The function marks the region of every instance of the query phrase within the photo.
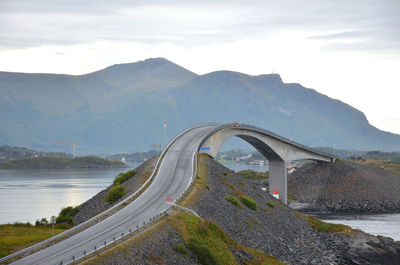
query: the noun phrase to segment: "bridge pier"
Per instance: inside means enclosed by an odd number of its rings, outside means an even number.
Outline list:
[[[274,196],[274,191],[277,190],[279,194],[279,200],[280,200],[285,204],[287,204],[287,170],[286,166],[287,164],[285,161],[271,160],[269,162],[269,193]]]

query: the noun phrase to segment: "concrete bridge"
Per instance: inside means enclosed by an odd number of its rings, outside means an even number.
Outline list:
[[[200,153],[205,153],[215,158],[219,150],[228,139],[235,136],[240,138],[247,142],[257,149],[269,162],[269,192],[272,196],[276,190],[281,201],[287,204],[287,162],[305,159],[329,163],[333,163],[334,157],[330,155],[302,145],[263,129],[248,125],[236,123],[222,125],[211,130],[206,137],[204,137],[200,145]]]
[[[102,248],[115,243],[116,240],[122,240],[136,230],[146,224],[155,220],[161,216],[188,191],[197,173],[196,159],[198,151],[205,152],[214,157],[225,141],[231,137],[236,136],[248,142],[258,150],[269,160],[270,180],[270,194],[276,189],[280,194],[280,199],[287,204],[287,176],[286,165],[288,161],[303,159],[308,159],[326,162],[333,162],[333,157],[301,145],[262,129],[247,125],[241,125],[237,123],[223,125],[221,124],[210,123],[195,125],[183,131],[171,140],[159,158],[149,179],[134,193],[105,211],[81,224],[42,242],[19,251],[0,259],[1,262],[23,255],[11,264],[39,264],[43,265],[70,264],[90,254],[94,254]],[[125,206],[118,211],[108,216],[109,212],[121,206]],[[87,225],[92,225],[86,229],[75,232]],[[38,251],[32,254],[27,255],[30,251]],[[65,236],[64,240],[56,241]],[[136,194],[141,194],[135,199]],[[199,150],[205,148],[209,150]]]

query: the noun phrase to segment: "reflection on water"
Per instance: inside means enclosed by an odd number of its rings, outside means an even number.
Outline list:
[[[355,229],[359,229],[367,233],[374,235],[380,235],[390,237],[396,240],[400,240],[400,214],[383,214],[381,215],[374,215],[340,216],[322,216],[318,215],[317,217],[327,222],[347,225]]]
[[[79,169],[57,170],[0,170],[0,224],[13,222],[17,221],[34,223],[38,219],[45,217],[49,220],[52,215],[57,215],[62,207],[78,205],[89,199],[103,189],[109,186],[112,182],[115,176],[122,172],[129,170],[124,168],[112,169]],[[133,168],[140,164],[134,164]]]

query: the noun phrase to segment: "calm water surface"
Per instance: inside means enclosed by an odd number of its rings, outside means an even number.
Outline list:
[[[333,215],[327,216],[316,216],[319,218],[330,223],[343,224],[347,225],[353,228],[358,229],[373,235],[380,235],[390,237],[395,240],[400,241],[400,214],[383,214],[381,215],[370,215],[348,216],[337,216]]]
[[[0,224],[15,222],[29,222],[33,223],[38,219],[45,217],[49,220],[52,215],[58,215],[62,207],[79,205],[110,185],[117,174],[130,170],[126,168],[114,168],[112,169],[79,169],[57,170],[0,170]],[[139,164],[136,164],[132,167],[136,167]]]

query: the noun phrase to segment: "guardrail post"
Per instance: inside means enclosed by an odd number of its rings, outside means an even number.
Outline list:
[[[130,235],[132,231],[130,230],[132,229],[129,229],[129,233]]]
[[[113,238],[114,244],[116,240],[116,239],[114,236]]]
[[[84,251],[83,254],[84,252],[84,257],[86,257],[86,250],[84,250]]]
[[[96,252],[97,248],[96,244],[94,247],[94,251]]]
[[[123,231],[121,234],[121,237],[125,236],[124,235]]]
[[[139,226],[139,225],[137,225],[136,227],[138,230]]]
[[[106,247],[106,242],[104,242],[104,247]]]
[[[64,264],[63,263],[63,261],[60,261],[60,265]]]
[[[74,263],[75,260],[75,256],[72,256],[72,260]]]

